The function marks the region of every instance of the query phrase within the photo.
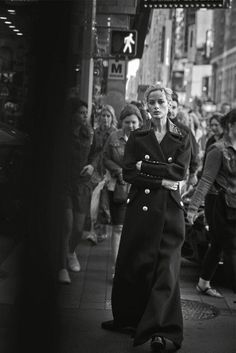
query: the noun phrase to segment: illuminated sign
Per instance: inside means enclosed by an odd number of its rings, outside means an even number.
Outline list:
[[[137,35],[137,31],[135,30],[126,31],[122,30],[112,30],[111,32],[110,45],[110,54],[113,56],[122,56],[133,57],[136,55],[137,47],[137,39],[138,41]]]
[[[210,9],[219,8],[227,8],[231,6],[231,1],[233,0],[141,0],[141,6],[143,9],[152,8],[212,8]]]

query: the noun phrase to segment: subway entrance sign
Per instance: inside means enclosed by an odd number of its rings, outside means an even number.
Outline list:
[[[150,8],[206,8],[210,9],[219,8],[226,8],[230,7],[231,3],[232,0],[141,0],[141,8],[145,9]]]
[[[137,51],[137,45],[138,35],[136,30],[113,30],[111,31],[110,40],[110,55],[113,56],[133,58],[136,55]]]
[[[109,60],[108,73],[108,79],[119,80],[124,80],[125,78],[125,61],[123,60],[119,60],[119,61],[111,59]]]

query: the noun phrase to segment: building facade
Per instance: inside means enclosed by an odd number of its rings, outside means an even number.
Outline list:
[[[195,97],[199,98],[204,101],[208,100],[210,95],[210,89],[212,70],[210,63],[210,59],[212,54],[212,48],[213,44],[212,37],[212,28],[213,10],[200,9],[202,10],[191,9],[179,10],[176,10],[175,39],[177,40],[173,43],[175,54],[173,58],[172,83],[172,88],[178,92],[181,98],[182,104],[190,105]]]
[[[223,11],[221,10],[214,10],[213,24],[214,36],[214,43],[213,54],[211,62],[213,68],[212,81],[212,96],[218,107],[220,108],[221,104],[226,102],[231,104],[232,107],[236,107],[236,23],[235,19],[236,13],[236,2],[232,0],[232,7]]]
[[[213,10],[199,9],[180,9],[153,9],[149,24],[149,28],[145,41],[143,55],[136,76],[136,85],[135,89],[136,97],[138,98],[139,87],[160,82],[178,92],[182,104],[190,105],[196,96],[204,101],[211,99],[211,89],[212,67],[210,63],[212,54],[213,40]],[[132,83],[128,87],[134,89],[134,78],[132,78]],[[127,91],[127,96],[134,95],[134,92]]]
[[[151,14],[148,27],[148,30],[144,44],[143,55],[140,61],[139,69],[136,74],[136,84],[132,83],[132,89],[135,89],[136,98],[138,99],[138,92],[140,91],[139,87],[157,83],[161,81],[164,85],[168,85],[170,81],[171,55],[172,35],[172,19],[173,9],[154,9]],[[128,100],[130,97],[129,91],[127,92]],[[134,96],[133,90],[130,95]]]

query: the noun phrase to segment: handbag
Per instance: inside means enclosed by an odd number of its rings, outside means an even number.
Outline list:
[[[128,194],[129,190],[128,184],[126,183],[120,183],[116,182],[115,188],[113,194],[113,199],[114,203],[123,203],[127,201]]]

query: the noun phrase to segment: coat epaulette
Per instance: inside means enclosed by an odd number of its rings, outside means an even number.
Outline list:
[[[169,119],[169,129],[170,133],[171,133],[175,135],[183,137],[182,136],[184,135],[182,131]]]

